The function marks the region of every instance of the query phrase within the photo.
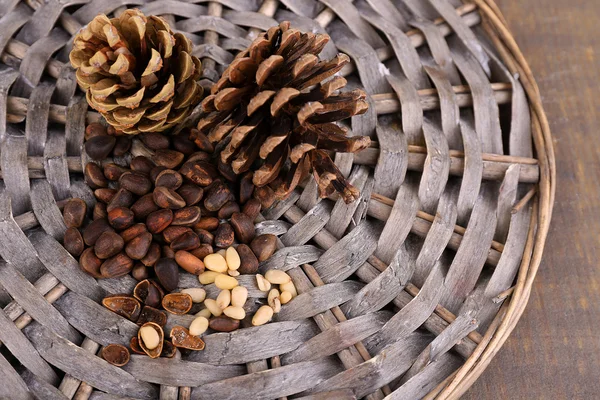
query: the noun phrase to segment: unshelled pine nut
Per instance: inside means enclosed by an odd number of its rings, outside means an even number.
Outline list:
[[[208,308],[205,308],[196,313],[197,318],[198,317],[204,317],[208,319],[212,316],[212,314]]]
[[[238,287],[233,288],[231,292],[231,305],[237,307],[243,307],[247,299],[248,295],[248,291],[245,287],[241,286],[236,286]]]
[[[159,344],[160,340],[159,335],[156,331],[152,326],[145,326],[141,327],[139,332],[144,344],[148,350],[152,350],[156,348]]]
[[[241,263],[241,260],[239,255],[237,251],[234,247],[229,247],[226,251],[226,259],[228,267],[231,270],[236,270],[240,267]]]
[[[281,292],[287,291],[287,292],[291,293],[292,297],[296,297],[298,294],[294,284],[292,281],[289,281],[289,282],[281,284],[280,283],[280,288]]]
[[[229,276],[236,277],[240,275],[239,271],[237,270],[230,270],[232,269],[228,270],[228,272],[227,272]]]
[[[277,297],[273,300],[273,304],[272,306],[274,313],[279,313],[281,309],[281,303],[279,297]]]
[[[268,322],[273,316],[273,310],[270,306],[264,305],[259,308],[255,314],[252,319],[252,325],[257,326],[262,325]]]
[[[274,288],[269,291],[267,299],[268,301],[268,305],[274,308],[274,300],[279,297],[280,294],[278,289],[277,289]]]
[[[238,286],[238,280],[233,277],[227,275],[221,274],[220,275],[216,277],[215,282],[214,282],[217,288],[224,290],[226,289],[230,290],[237,286]]]
[[[271,287],[271,283],[264,278],[261,274],[257,274],[256,277],[258,289],[264,292],[265,292],[269,291]]]
[[[266,279],[272,284],[283,284],[291,281],[291,279],[289,275],[283,271],[279,270],[270,270],[265,273],[265,279]]]
[[[216,301],[219,308],[223,309],[227,308],[230,304],[231,300],[231,291],[226,289],[221,291],[217,297]]]
[[[227,272],[228,269],[227,264],[225,259],[222,255],[217,253],[207,255],[204,259],[204,263],[206,268],[212,271],[223,273]]]
[[[189,327],[189,333],[192,335],[196,336],[200,335],[205,332],[208,328],[209,324],[209,320],[206,318],[202,316],[195,318],[192,322]]]
[[[218,305],[216,301],[217,300],[209,299],[205,299],[204,304],[209,311],[210,311],[212,315],[217,316],[217,317],[221,315],[223,311],[222,310]]]
[[[195,303],[199,303],[203,301],[206,297],[206,292],[204,289],[200,288],[187,288],[180,291],[183,293],[189,294],[191,297],[193,302]]]
[[[287,291],[283,291],[280,295],[279,299],[282,305],[283,304],[287,304],[292,298],[292,293],[291,293]]]
[[[242,307],[238,307],[230,306],[223,310],[223,313],[227,316],[233,319],[240,320],[244,319],[245,317],[245,311]]]
[[[220,273],[212,271],[205,271],[199,275],[199,282],[204,285],[207,285],[213,283],[218,275],[220,275]]]

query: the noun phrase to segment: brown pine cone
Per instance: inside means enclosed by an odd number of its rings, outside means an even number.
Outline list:
[[[347,137],[345,129],[334,122],[365,112],[368,107],[363,90],[339,93],[346,83],[345,78],[337,76],[323,83],[350,61],[347,55],[339,54],[331,60],[319,61],[318,55],[330,39],[326,34],[303,33],[290,27],[289,22],[284,22],[262,34],[244,51],[239,53],[202,103],[203,111],[210,113],[200,120],[192,136],[200,148],[206,148],[207,139],[214,144],[219,154],[220,169],[238,174],[253,170],[253,182],[258,188],[269,184],[280,198],[285,198],[312,171],[317,182],[321,198],[338,191],[347,203],[357,199],[358,191],[348,183],[331,159],[330,154],[336,152],[356,152],[369,146],[369,137]]]
[[[103,115],[116,130],[129,134],[136,134],[140,132],[163,131],[181,122],[201,99],[203,89],[197,82],[201,72],[201,62],[191,54],[192,44],[183,34],[172,32],[167,22],[156,16],[146,17],[138,9],[124,11],[119,18],[109,19],[104,13],[96,17],[76,35],[70,57],[71,65],[77,69],[76,76],[80,87],[85,90],[88,103]]]

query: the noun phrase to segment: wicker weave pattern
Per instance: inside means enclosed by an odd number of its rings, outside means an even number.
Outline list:
[[[554,196],[554,162],[548,127],[534,80],[492,0],[464,4],[457,0],[220,0],[207,2],[123,0],[25,1],[0,1],[0,61],[0,235],[0,398],[151,398],[172,399],[280,398],[293,395],[305,398],[456,398],[469,387],[503,343],[523,311],[541,257]],[[105,294],[132,291],[134,279],[96,280],[80,271],[76,261],[60,245],[66,229],[59,210],[67,197],[82,197],[92,206],[95,199],[80,175],[88,159],[81,151],[86,122],[99,121],[99,115],[90,111],[67,61],[73,35],[98,13],[117,15],[128,7],[138,7],[145,13],[160,15],[189,36],[204,67],[204,85],[213,83],[238,51],[246,47],[257,34],[285,19],[301,29],[330,33],[332,40],[323,53],[326,58],[345,51],[354,62],[342,71],[352,87],[362,87],[369,94],[370,111],[349,121],[353,134],[370,135],[377,145],[358,154],[337,154],[335,162],[361,192],[361,200],[348,205],[341,200],[319,200],[314,182],[264,212],[257,230],[280,233],[280,249],[261,269],[282,268],[291,275],[301,295],[283,308],[276,321],[260,327],[206,336],[206,350],[176,359],[153,359],[136,355],[122,370],[95,356],[102,344],[127,343],[138,327],[97,304]],[[252,299],[265,298],[253,279],[241,277]],[[176,324],[188,325],[193,317],[169,315],[167,329]],[[195,276],[182,275],[181,287],[198,286]],[[150,154],[139,141],[135,141],[132,154]],[[125,165],[127,157],[113,161]]]

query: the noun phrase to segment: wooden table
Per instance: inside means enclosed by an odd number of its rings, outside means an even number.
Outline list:
[[[464,398],[473,399],[600,399],[600,119],[600,0],[496,0],[503,12],[516,39],[536,76],[553,133],[558,173],[557,193],[551,229],[544,256],[527,309],[518,325],[497,356]]]

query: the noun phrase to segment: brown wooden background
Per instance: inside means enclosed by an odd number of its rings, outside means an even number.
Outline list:
[[[544,258],[527,308],[519,324],[498,355],[464,398],[469,399],[600,399],[600,24],[600,0],[497,0],[521,49],[530,64],[539,84],[545,109],[553,132],[558,172],[557,192],[552,224]]]

